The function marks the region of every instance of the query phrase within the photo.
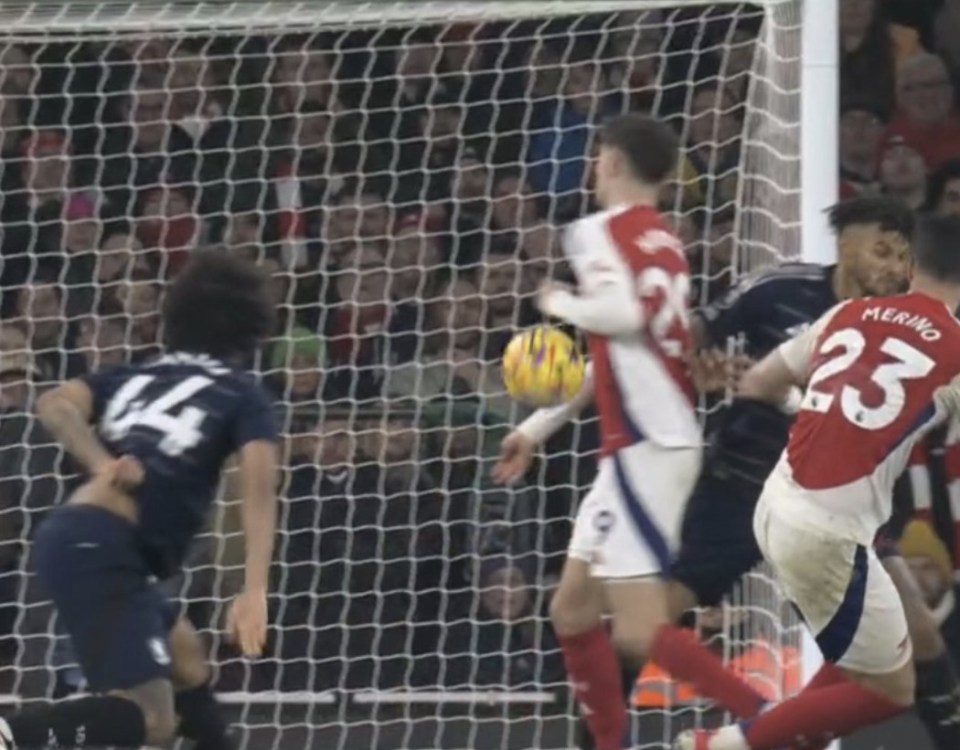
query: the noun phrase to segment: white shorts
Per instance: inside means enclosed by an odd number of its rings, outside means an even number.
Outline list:
[[[591,563],[592,574],[599,578],[628,578],[659,574],[669,567],[678,545],[685,507],[700,470],[701,448],[664,448],[645,440],[601,459],[593,486],[578,510],[568,550],[568,556]]]
[[[826,660],[853,671],[870,674],[891,673],[913,658],[905,614],[896,587],[872,548],[846,537],[804,523],[791,512],[787,513],[779,506],[789,498],[778,497],[772,503],[766,488],[758,504],[754,518],[754,529],[759,547],[770,564],[787,598],[797,606],[813,634]]]

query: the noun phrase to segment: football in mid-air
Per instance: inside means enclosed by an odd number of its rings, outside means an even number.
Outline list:
[[[513,337],[504,351],[502,365],[503,380],[508,392],[514,399],[535,407],[553,406],[569,400],[579,391],[583,383],[585,368],[585,360],[573,339],[560,329],[541,325],[520,332]]]

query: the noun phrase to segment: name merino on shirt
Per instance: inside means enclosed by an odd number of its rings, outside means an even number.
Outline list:
[[[887,322],[907,327],[917,331],[925,341],[937,341],[942,337],[942,333],[928,318],[889,307],[873,306],[865,310],[861,316],[862,320],[869,320]]]

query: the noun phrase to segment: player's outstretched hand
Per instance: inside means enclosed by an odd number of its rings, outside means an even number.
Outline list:
[[[230,638],[243,654],[250,657],[259,656],[262,652],[266,641],[267,625],[267,606],[265,592],[245,591],[234,598],[227,615],[227,630]]]
[[[692,353],[688,356],[686,362],[690,374],[696,388],[703,393],[712,393],[720,391],[728,391],[736,394],[740,379],[745,371],[753,364],[753,360],[745,355],[739,354],[729,356],[717,349],[710,349]]]
[[[520,479],[527,471],[532,463],[536,448],[536,444],[533,439],[519,431],[515,430],[503,439],[500,446],[500,453],[497,461],[490,472],[494,481],[500,484],[510,484]]]

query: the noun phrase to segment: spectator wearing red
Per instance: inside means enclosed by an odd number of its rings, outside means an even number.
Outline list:
[[[955,108],[953,87],[945,64],[940,57],[926,52],[920,52],[903,62],[898,72],[897,89],[897,113],[890,127],[891,135],[901,135],[905,142],[913,147],[923,155],[928,169],[936,169],[946,160],[960,155],[960,115]]]

